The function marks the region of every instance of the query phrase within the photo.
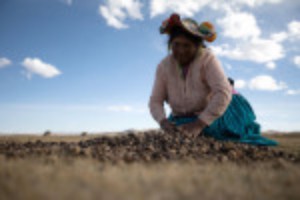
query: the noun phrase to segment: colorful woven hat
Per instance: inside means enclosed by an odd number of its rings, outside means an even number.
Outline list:
[[[214,27],[212,23],[208,22],[204,22],[199,25],[196,21],[190,18],[181,19],[179,15],[175,13],[173,13],[168,19],[164,20],[160,28],[160,33],[163,34],[168,34],[172,31],[173,27],[181,27],[188,32],[197,37],[203,38],[205,40],[209,42],[213,42],[216,39],[217,35]]]

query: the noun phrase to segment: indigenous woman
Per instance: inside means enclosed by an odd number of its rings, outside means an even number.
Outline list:
[[[216,38],[216,33],[212,24],[208,22],[203,22],[199,26],[197,22],[189,18],[183,19],[177,14],[172,14],[169,18],[165,20],[160,28],[160,32],[169,36],[168,46],[170,50],[170,54],[163,59],[157,67],[155,80],[150,98],[149,105],[150,111],[153,117],[159,124],[161,128],[167,132],[175,131],[179,129],[185,134],[191,137],[195,137],[202,133],[206,136],[210,136],[220,140],[231,140],[235,141],[261,145],[276,145],[272,141],[262,138],[259,134],[259,125],[254,122],[255,116],[250,105],[241,98],[232,95],[232,90],[230,85],[219,61],[210,49],[206,48],[204,41],[213,42]],[[164,103],[169,103],[171,110],[171,114],[167,118],[164,108]],[[243,110],[246,112],[235,112],[238,110]],[[242,105],[239,109],[237,105]]]
[[[151,114],[155,120],[159,123],[161,128],[168,132],[179,128],[183,130],[191,136],[196,136],[201,133],[204,128],[210,125],[219,117],[224,113],[231,99],[231,92],[229,84],[219,61],[209,48],[205,48],[204,41],[212,42],[217,37],[213,25],[208,22],[204,22],[199,26],[196,21],[189,19],[181,19],[178,14],[172,14],[168,19],[164,21],[160,29],[161,33],[170,35],[168,44],[171,51],[160,63],[157,68],[155,80],[149,104]],[[164,106],[165,101],[170,105],[172,112],[169,118],[166,117]]]

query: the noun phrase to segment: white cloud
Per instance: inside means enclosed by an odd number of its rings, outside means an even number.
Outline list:
[[[218,0],[184,0],[186,1],[178,0],[151,0],[150,5],[150,13],[151,17],[153,17],[167,13],[171,12],[175,12],[180,14],[184,16],[192,17],[193,16],[200,11],[205,8],[208,7],[218,11],[224,11],[229,9],[230,10],[233,8],[238,9],[243,6],[253,7],[260,6],[264,4],[270,4],[279,3],[283,1],[281,0],[234,0],[230,1]]]
[[[300,94],[300,90],[296,90],[290,89],[286,91],[286,94],[289,95],[299,95]]]
[[[206,0],[200,0],[202,1],[196,0],[184,0],[186,1],[178,0],[167,1],[165,0],[152,0],[150,3],[150,13],[151,17],[153,17],[166,13],[170,11],[178,13],[184,16],[188,16],[191,17],[211,2],[212,1]]]
[[[0,58],[0,68],[2,68],[6,67],[12,63],[10,60],[4,57],[2,58]]]
[[[114,112],[129,112],[133,113],[131,112],[138,113],[145,113],[146,111],[145,109],[141,108],[135,108],[129,105],[114,105],[112,106],[108,106],[106,109],[106,110]]]
[[[289,23],[288,26],[288,32],[290,36],[296,39],[300,39],[300,22],[298,21],[293,21]]]
[[[253,14],[246,12],[241,12],[241,7],[238,6],[234,7],[234,5],[240,4],[238,5],[258,6],[264,3],[280,3],[283,1],[259,1],[235,0],[224,10],[226,14],[223,18],[217,20],[217,24],[222,28],[221,34],[229,38],[234,39],[235,43],[223,44],[217,47],[213,47],[218,55],[226,57],[235,60],[242,60],[265,64],[268,69],[276,69],[275,61],[284,58],[286,53],[283,42],[287,40],[292,41],[300,39],[300,21],[295,20],[288,23],[286,30],[271,34],[269,37],[261,38],[261,30],[257,23],[257,19]]]
[[[277,42],[282,42],[286,40],[289,36],[287,32],[278,32],[280,33],[275,33],[271,35],[271,39]]]
[[[271,70],[275,69],[276,68],[276,64],[273,62],[268,62],[266,65],[267,68]]]
[[[300,68],[300,56],[295,56],[293,60],[294,64],[299,68]]]
[[[226,36],[230,38],[239,39],[248,39],[260,37],[261,31],[256,22],[256,20],[255,16],[249,13],[245,12],[237,12],[227,11],[227,13],[225,17],[221,19],[217,20],[217,24],[218,24],[223,28],[224,32],[223,32],[225,37]]]
[[[250,89],[255,90],[274,91],[281,90],[288,88],[287,87],[286,83],[279,81],[281,82],[276,81],[273,77],[266,75],[259,75],[261,76],[257,76],[250,80],[250,81],[249,85]]]
[[[204,9],[210,8],[219,11],[227,11],[238,10],[243,6],[253,7],[260,6],[264,4],[270,4],[279,3],[283,0],[234,0],[229,2],[225,2],[222,0],[184,0],[186,1],[178,0],[150,0],[150,16],[153,17],[171,12],[175,12],[181,14],[182,16],[193,17],[197,13]],[[124,21],[128,18],[136,20],[142,20],[143,18],[141,11],[142,4],[140,0],[108,0],[99,6],[99,14],[103,16],[106,20],[108,25],[118,29],[128,28],[128,25]],[[232,27],[231,30],[227,32],[234,37],[243,37],[256,36],[260,34],[260,31],[256,24],[256,22],[253,18],[251,14],[243,12],[238,12],[232,13],[226,16]],[[234,27],[237,23],[238,27]],[[71,0],[64,0],[67,1],[73,1]],[[228,22],[224,20],[224,22]]]
[[[32,74],[36,74],[41,76],[45,78],[51,78],[60,75],[61,73],[56,67],[50,64],[44,62],[38,58],[25,58],[23,62],[22,63],[23,66],[25,67],[28,79],[29,78],[31,78]]]
[[[107,5],[100,5],[99,8],[99,14],[103,16],[106,20],[108,25],[117,29],[121,29],[128,28],[128,25],[123,22],[127,18],[135,19],[139,20],[143,20],[143,15],[142,17],[141,9],[142,5],[139,0],[108,0],[106,4]]]
[[[270,4],[276,4],[281,2],[284,0],[233,0],[236,2],[242,4],[247,5],[251,7],[261,6],[261,5],[269,3]]]
[[[103,6],[99,8],[99,11],[102,15],[107,21],[107,23],[108,25],[118,29],[121,29],[128,28],[128,25],[124,24],[120,19],[118,19],[109,12],[108,8]],[[122,21],[123,19],[125,17],[122,17]]]
[[[235,80],[234,87],[238,89],[242,89],[246,87],[246,81],[241,79],[237,79],[239,80]]]
[[[256,38],[249,41],[242,42],[233,47],[227,44],[222,44],[224,45],[212,47],[215,53],[221,56],[227,57],[231,59],[240,60],[247,60],[259,63],[266,63],[274,61],[280,59],[284,57],[284,50],[281,44],[277,43],[276,41],[265,39]]]
[[[272,34],[270,38],[278,42],[282,42],[288,39],[288,40],[292,41],[295,40],[299,40],[300,38],[300,22],[293,20],[295,21],[291,21],[287,26],[287,30]]]
[[[235,39],[235,43],[232,45],[227,44],[223,44],[217,47],[212,47],[219,56],[223,56],[231,59],[238,60],[245,60],[254,62],[258,63],[262,63],[266,64],[266,67],[270,69],[276,69],[275,61],[282,58],[285,56],[283,45],[280,43],[285,40],[288,36],[287,32],[282,32],[271,35],[270,39],[261,38],[261,30],[258,25],[256,19],[254,15],[250,13],[237,11],[234,11],[230,8],[226,10],[226,14],[224,18],[217,20],[217,24],[223,29],[223,35],[229,38]],[[244,3],[247,1],[243,1]]]

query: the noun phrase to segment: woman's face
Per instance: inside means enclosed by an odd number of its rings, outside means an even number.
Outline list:
[[[171,44],[171,46],[172,52],[175,58],[179,63],[181,66],[185,66],[190,64],[193,60],[194,59],[198,49],[196,45],[191,41],[190,40],[183,36],[178,36],[174,38]]]

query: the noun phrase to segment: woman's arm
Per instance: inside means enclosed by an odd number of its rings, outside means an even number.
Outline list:
[[[164,103],[167,99],[167,95],[166,82],[164,75],[163,67],[162,63],[160,64],[159,64],[157,68],[156,73],[154,84],[152,89],[152,93],[150,97],[149,104],[150,111],[153,118],[159,123],[161,123],[165,118],[166,120],[166,116],[164,108]]]

